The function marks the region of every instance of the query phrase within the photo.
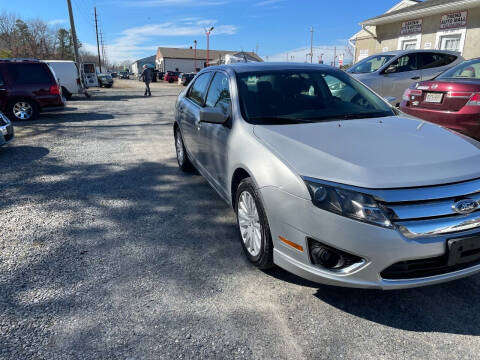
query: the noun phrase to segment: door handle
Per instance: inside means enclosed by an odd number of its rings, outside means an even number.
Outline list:
[[[415,77],[410,78],[413,80],[420,80],[420,77],[419,76],[415,76]]]
[[[195,125],[198,131],[199,130],[201,129],[201,121],[199,120],[195,120]]]

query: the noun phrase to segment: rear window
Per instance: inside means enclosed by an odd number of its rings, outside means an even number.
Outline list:
[[[49,84],[53,82],[50,72],[46,65],[42,64],[10,64],[9,69],[13,81],[17,84]]]
[[[421,69],[427,69],[445,66],[450,64],[455,61],[457,57],[453,55],[437,53],[423,53],[421,54],[422,64]]]

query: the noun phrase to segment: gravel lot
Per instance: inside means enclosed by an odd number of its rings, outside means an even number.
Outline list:
[[[139,81],[118,81],[113,89],[95,91],[92,99],[79,98],[70,102],[68,111],[56,114],[45,114],[35,121],[18,123],[16,142],[0,151],[0,217],[2,221],[0,236],[0,359],[314,359],[478,359],[480,352],[480,276],[473,277],[443,285],[405,291],[385,292],[344,289],[319,285],[302,280],[280,269],[262,272],[249,265],[243,256],[233,212],[199,175],[184,175],[177,170],[172,134],[172,108],[180,87],[166,84],[152,84],[153,98],[144,98]]]

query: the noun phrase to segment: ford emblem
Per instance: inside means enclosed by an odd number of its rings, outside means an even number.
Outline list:
[[[459,214],[469,214],[473,212],[478,209],[480,205],[479,204],[478,202],[471,199],[466,199],[458,201],[452,207],[455,212]]]

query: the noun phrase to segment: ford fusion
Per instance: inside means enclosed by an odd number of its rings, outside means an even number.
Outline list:
[[[326,66],[302,64],[270,64],[258,63],[220,66],[204,69],[178,98],[175,109],[174,134],[178,164],[183,171],[198,170],[225,201],[235,209],[240,238],[246,256],[257,268],[264,269],[277,265],[293,273],[315,282],[350,287],[390,289],[406,288],[439,283],[471,275],[480,271],[480,143],[436,125],[403,115],[359,82],[343,72]]]

